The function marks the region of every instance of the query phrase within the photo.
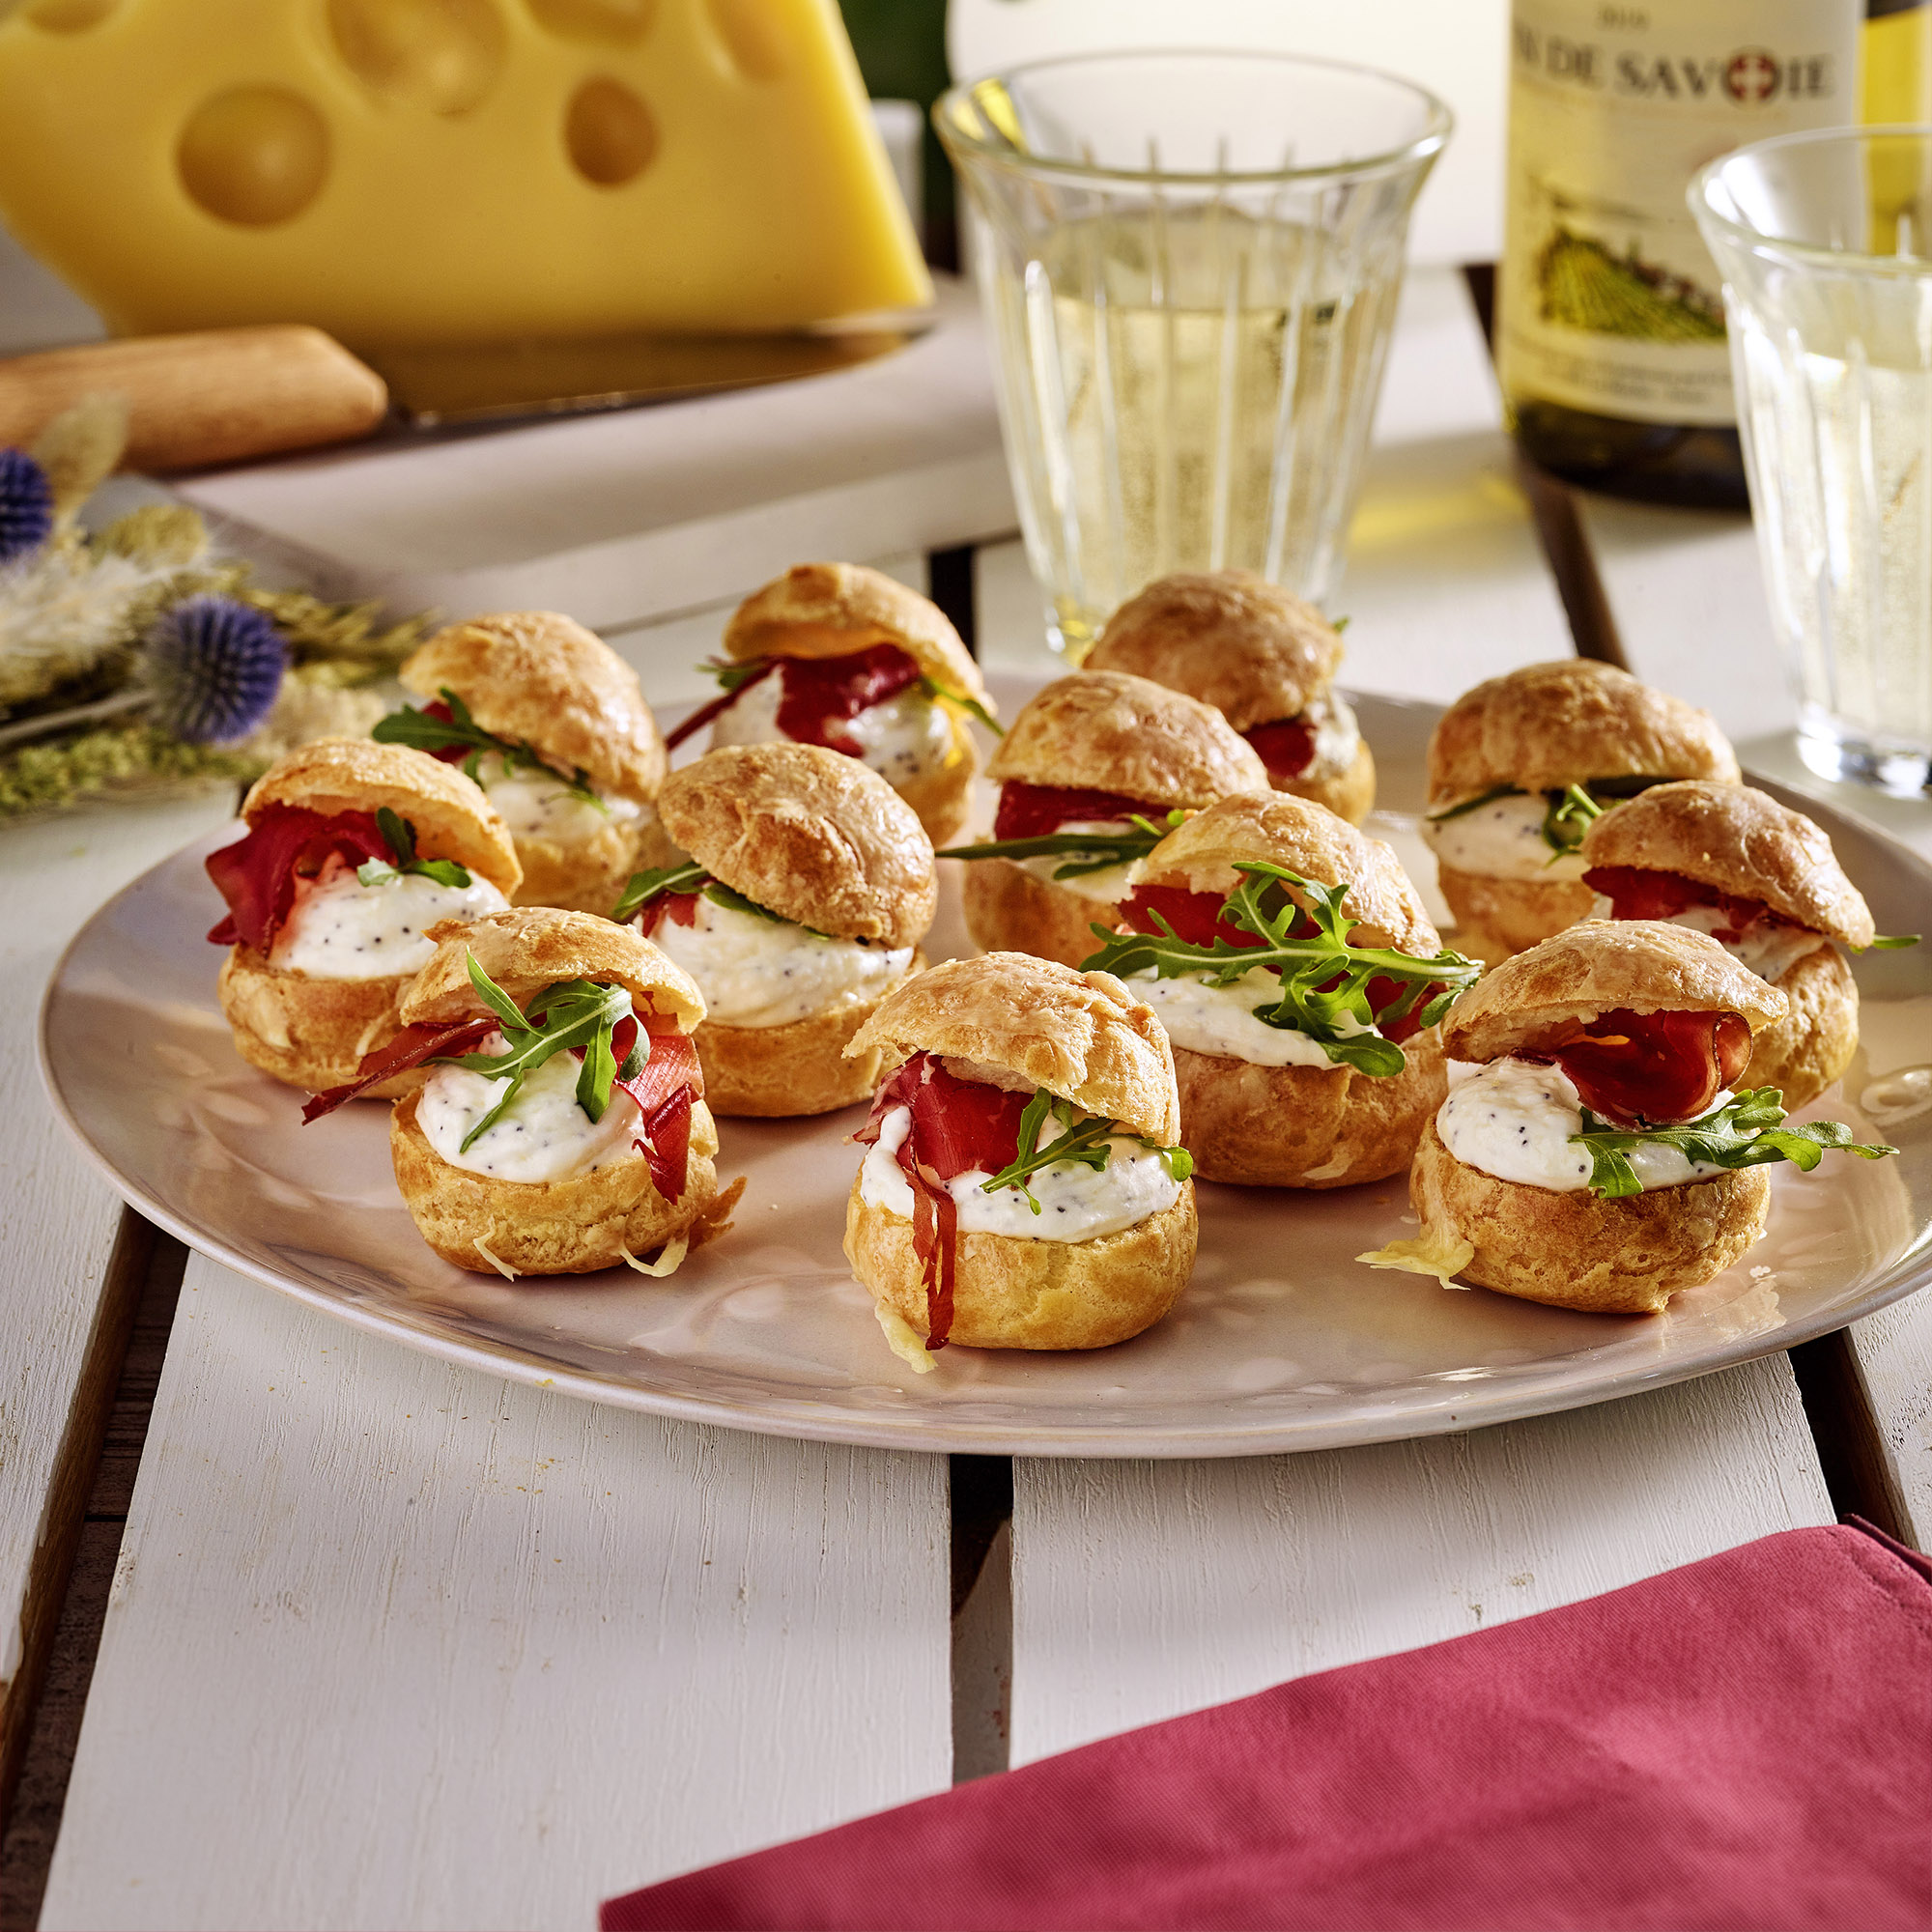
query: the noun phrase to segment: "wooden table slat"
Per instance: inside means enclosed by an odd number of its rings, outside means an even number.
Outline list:
[[[541,1927],[588,1924],[600,1896],[950,1783],[945,1459],[793,1443],[603,1408],[450,1366],[354,1330],[196,1257],[190,1264],[124,1548],[42,1921],[45,1927]]]

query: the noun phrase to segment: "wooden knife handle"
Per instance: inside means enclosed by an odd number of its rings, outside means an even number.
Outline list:
[[[306,326],[281,325],[119,339],[0,359],[0,445],[29,445],[51,419],[90,392],[121,392],[130,404],[130,433],[125,467],[150,473],[201,469],[361,438],[384,420],[389,399],[383,380],[325,332]]]

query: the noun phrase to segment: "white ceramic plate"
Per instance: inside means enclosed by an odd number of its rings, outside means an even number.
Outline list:
[[[860,1110],[797,1123],[721,1122],[721,1174],[750,1177],[733,1231],[663,1284],[628,1272],[511,1284],[446,1266],[418,1240],[389,1175],[385,1106],[358,1105],[303,1129],[297,1096],[241,1063],[213,1001],[217,952],[202,937],[220,910],[201,863],[223,833],[162,864],[105,905],[79,934],[50,984],[43,1015],[43,1066],[56,1108],[119,1190],[141,1211],[221,1263],[348,1321],[441,1356],[611,1404],[755,1431],[888,1447],[1012,1454],[1181,1457],[1303,1450],[1453,1431],[1604,1400],[1705,1373],[1841,1327],[1932,1278],[1932,949],[1868,954],[1857,964],[1864,1001],[1864,1047],[1844,1084],[1813,1108],[1902,1148],[1883,1163],[1833,1156],[1811,1177],[1776,1167],[1770,1236],[1736,1267],[1647,1320],[1582,1316],[1357,1265],[1352,1257],[1412,1230],[1403,1180],[1315,1195],[1201,1186],[1201,1252],[1195,1277],[1167,1320],[1131,1343],[1087,1355],[942,1350],[936,1374],[917,1376],[891,1354],[839,1250]],[[1372,828],[1392,839],[1426,891],[1434,870],[1412,830],[1433,707],[1364,697],[1358,709],[1382,771],[1383,809]],[[1932,927],[1932,868],[1863,823],[1812,805],[1886,931]],[[967,950],[955,877],[947,879],[930,956]],[[1009,713],[1029,686],[1000,692]]]

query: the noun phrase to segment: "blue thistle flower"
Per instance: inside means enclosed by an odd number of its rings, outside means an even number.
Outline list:
[[[174,737],[190,744],[225,744],[243,738],[260,725],[271,710],[287,665],[287,647],[281,633],[267,613],[229,598],[199,594],[172,607],[156,620],[146,637],[146,681],[154,696],[154,720]]]
[[[54,502],[51,485],[42,466],[23,449],[0,447],[0,566],[37,551],[50,536],[54,522]]]

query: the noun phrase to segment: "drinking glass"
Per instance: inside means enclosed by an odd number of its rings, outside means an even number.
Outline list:
[[[1408,213],[1452,124],[1447,107],[1417,85],[1360,67],[1278,55],[1190,51],[1081,55],[1034,63],[951,90],[934,106],[935,125],[969,196],[975,269],[994,341],[1005,444],[1031,564],[1047,596],[1048,639],[1077,661],[1113,609],[1151,579],[1175,571],[1246,566],[1321,606],[1336,588],[1401,279]]]
[[[1749,146],[1711,163],[1690,185],[1690,207],[1724,277],[1732,363],[1753,511],[1773,621],[1792,673],[1800,707],[1799,753],[1821,777],[1863,781],[1899,794],[1920,794],[1932,771],[1932,128],[1866,128],[1795,134]]]

